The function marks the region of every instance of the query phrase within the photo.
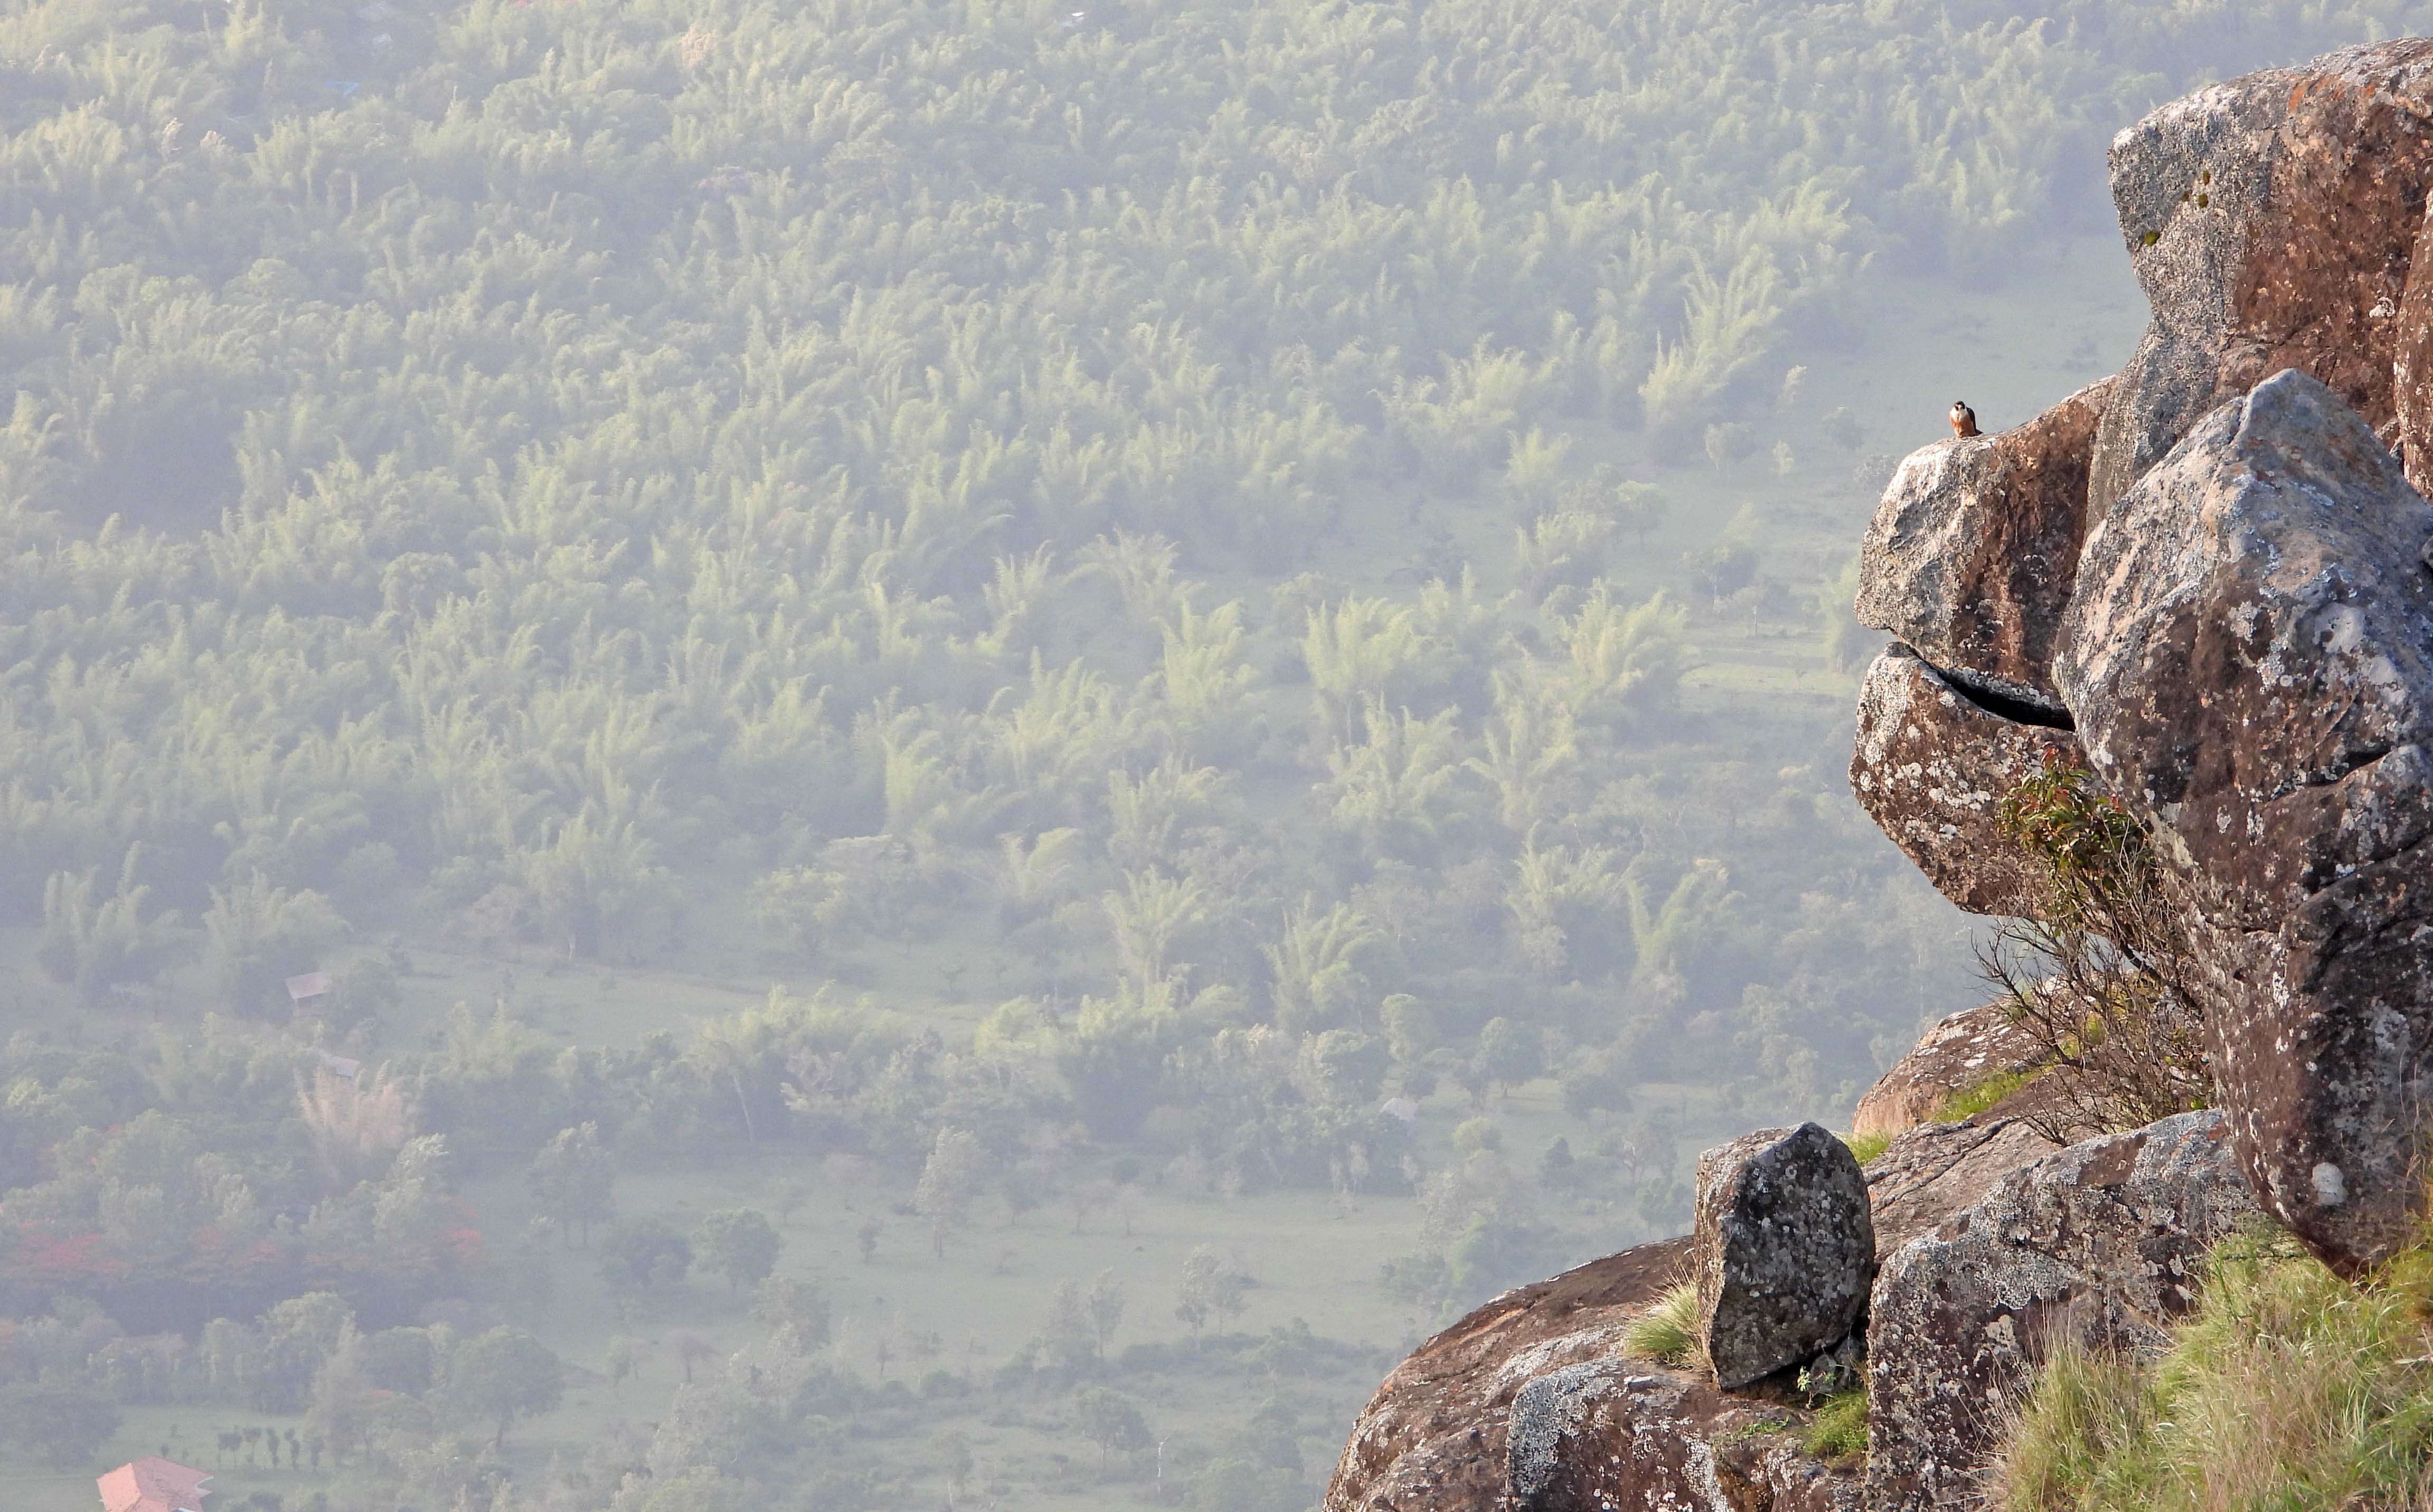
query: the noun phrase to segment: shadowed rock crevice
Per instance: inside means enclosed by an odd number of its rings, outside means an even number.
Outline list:
[[[1920,659],[1954,692],[1989,716],[2015,723],[2074,734],[2075,722],[2066,707],[2051,706],[2015,697],[1964,671],[1939,666],[1920,655]]]
[[[2033,874],[2026,858],[2001,830],[2000,800],[2055,756],[2075,761],[2076,738],[2070,731],[2007,719],[1964,692],[1907,647],[1896,644],[1875,659],[1863,681],[1850,774],[1851,785],[1863,807],[1948,899],[1973,913],[2022,914],[2034,907]]]

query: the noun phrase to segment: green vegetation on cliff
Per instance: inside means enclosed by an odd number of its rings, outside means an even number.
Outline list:
[[[2001,1504],[2011,1512],[2265,1512],[2269,1509],[2422,1506],[2433,1493],[2433,1249],[2411,1251],[2363,1285],[2352,1286],[2280,1236],[2260,1231],[2220,1248],[2193,1315],[2172,1330],[2167,1347],[2150,1359],[2068,1349],[2046,1364],[2020,1414],[1999,1478]]]

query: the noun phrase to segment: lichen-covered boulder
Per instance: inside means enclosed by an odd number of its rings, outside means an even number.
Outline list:
[[[1612,1507],[1666,1506],[1708,1512],[1858,1512],[1856,1472],[1824,1465],[1798,1447],[1809,1414],[1797,1404],[1731,1398],[1703,1377],[1625,1358],[1619,1348],[1624,1328],[1672,1285],[1687,1263],[1690,1240],[1676,1239],[1626,1250],[1496,1298],[1420,1347],[1390,1374],[1357,1420],[1322,1502],[1324,1512],[1579,1512]]]
[[[1813,1356],[1848,1334],[1864,1305],[1877,1250],[1865,1179],[1846,1145],[1813,1122],[1796,1128],[1760,1130],[1703,1153],[1698,1164],[1693,1252],[1703,1341],[1717,1382],[1726,1389],[1744,1386]]]
[[[2110,150],[2112,191],[2133,264],[2152,306],[2152,322],[2105,405],[2090,466],[2090,504],[2099,515],[2210,411],[2277,371],[2294,366],[2327,383],[2378,430],[2399,418],[2393,379],[2400,321],[2433,169],[2433,41],[2410,39],[2337,52],[2301,67],[2250,75],[2162,107],[2115,139]],[[2419,432],[2433,416],[2420,399],[2413,412]]]
[[[1582,1363],[1539,1377],[1520,1391],[1509,1415],[1506,1500],[1496,1512],[1606,1512],[1625,1508],[1676,1508],[1700,1512],[1861,1512],[1859,1477],[1848,1470],[1827,1465],[1801,1451],[1795,1430],[1805,1415],[1762,1402],[1729,1399],[1687,1377],[1623,1359]]]
[[[2019,782],[2042,770],[2051,753],[2074,760],[2076,739],[2066,726],[2024,722],[1947,680],[1907,646],[1895,645],[1878,656],[1863,677],[1849,781],[1863,807],[1948,900],[1975,913],[2030,914],[2035,902],[2031,871],[1999,828],[2000,801]]]
[[[1875,1082],[1856,1106],[1851,1124],[1853,1138],[1892,1136],[1934,1118],[1952,1098],[1981,1087],[1992,1079],[2027,1074],[2050,1061],[2050,1049],[2016,1021],[2007,1000],[1954,1012],[1928,1030],[1915,1046]]]
[[[2051,1348],[2065,1338],[2094,1347],[2136,1348],[2157,1342],[2159,1323],[2187,1311],[2206,1251],[2255,1208],[2220,1113],[2178,1114],[2134,1132],[2084,1141],[2009,1173],[1974,1205],[1887,1257],[1873,1289],[1868,1327],[1869,1452],[1864,1491],[1868,1512],[1918,1512],[1982,1507],[1982,1476],[1998,1446],[2007,1406]]]
[[[2373,1264],[2411,1232],[2433,1096],[2433,577],[2423,559],[2433,514],[2363,420],[2321,382],[2290,370],[2220,409],[2122,498],[2089,538],[2057,669],[2093,771],[2147,825],[2182,885],[2207,981],[2213,1071],[2266,1206],[2329,1263],[2350,1270]]]
[[[1887,486],[1863,546],[1856,617],[1913,648],[1947,677],[2056,715],[2062,707],[2049,667],[2055,636],[2068,598],[2085,520],[2089,459],[2099,418],[2115,380],[2107,379],[2084,388],[2024,425],[1996,434],[1939,441],[1906,457]]]

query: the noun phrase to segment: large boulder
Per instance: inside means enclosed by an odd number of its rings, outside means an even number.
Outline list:
[[[1812,1357],[1847,1335],[1864,1305],[1877,1250],[1864,1177],[1846,1145],[1813,1122],[1796,1128],[1760,1130],[1706,1152],[1699,1158],[1693,1241],[1701,1329],[1708,1360],[1721,1387],[1738,1388]]]
[[[1906,646],[1891,646],[1867,670],[1861,691],[1850,780],[1862,807],[1948,900],[1972,912],[2016,915],[2033,911],[2033,873],[1999,828],[1999,802],[2019,782],[2042,770],[2051,754],[2075,760],[2076,738],[2067,728],[2012,717],[2031,710],[1992,707],[1979,695],[1947,679]]]
[[[1863,546],[1856,617],[1911,647],[1947,677],[1986,694],[2058,716],[2062,706],[2050,676],[2050,655],[2072,583],[2085,519],[2089,458],[2099,419],[2115,382],[2108,378],[2079,391],[2028,423],[1997,434],[1940,441],[1906,457],[1887,486]]]
[[[2116,138],[2109,151],[2114,199],[2134,267],[2152,306],[2152,324],[2105,406],[2090,463],[2090,505],[2098,516],[2207,414],[2276,371],[2294,366],[2324,382],[2379,430],[2399,417],[2393,377],[2400,322],[2433,164],[2433,44],[2419,38],[2337,52],[2302,67],[2250,75],[2162,107]],[[2422,401],[2413,410],[2418,428],[2433,418]]]
[[[1795,1403],[1728,1397],[1704,1377],[1627,1359],[1620,1352],[1623,1329],[1668,1290],[1689,1263],[1690,1240],[1676,1239],[1626,1250],[1489,1301],[1420,1347],[1390,1374],[1356,1422],[1321,1504],[1326,1512],[1589,1512],[1590,1508],[1668,1506],[1709,1512],[1857,1512],[1857,1476],[1801,1453],[1799,1434],[1811,1416]]]
[[[2206,1252],[2255,1207],[2219,1112],[2180,1114],[2136,1131],[2088,1140],[2011,1172],[1973,1206],[1889,1255],[1874,1286],[1868,1326],[1869,1454],[1864,1486],[1869,1512],[1982,1507],[1982,1476],[1997,1449],[2007,1406],[2052,1348],[2066,1339],[2097,1348],[2142,1348],[2159,1342],[2159,1323],[2187,1311]]]
[[[2088,538],[2057,671],[2093,771],[2146,825],[2181,886],[2208,987],[2211,1062],[2243,1156],[2270,1210],[2328,1262],[2349,1270],[2373,1264],[2411,1233],[2433,1079],[2433,776],[2424,742],[2433,730],[2433,579],[2424,561],[2433,513],[2365,421],[2320,382],[2288,370],[2215,412],[2119,501]]]
[[[1953,1012],[1931,1028],[1909,1053],[1888,1069],[1862,1097],[1852,1116],[1852,1137],[1893,1136],[1937,1117],[1954,1098],[1980,1089],[1995,1079],[2023,1076],[2043,1067],[2051,1058],[2049,1048],[2016,1019],[2008,1000]]]

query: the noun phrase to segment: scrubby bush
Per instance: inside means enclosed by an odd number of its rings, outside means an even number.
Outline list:
[[[2203,990],[2178,905],[2167,892],[2149,837],[2118,799],[2098,791],[2087,770],[2049,749],[2043,770],[2004,795],[1999,812],[2002,832],[2024,856],[2033,897],[2031,916],[2004,920],[1979,948],[1980,974],[2001,992],[2011,1014],[2059,1069],[2050,1109],[2031,1115],[2051,1138],[2136,1128],[2172,1114],[2213,1105],[2214,1088],[2205,1054]]]

